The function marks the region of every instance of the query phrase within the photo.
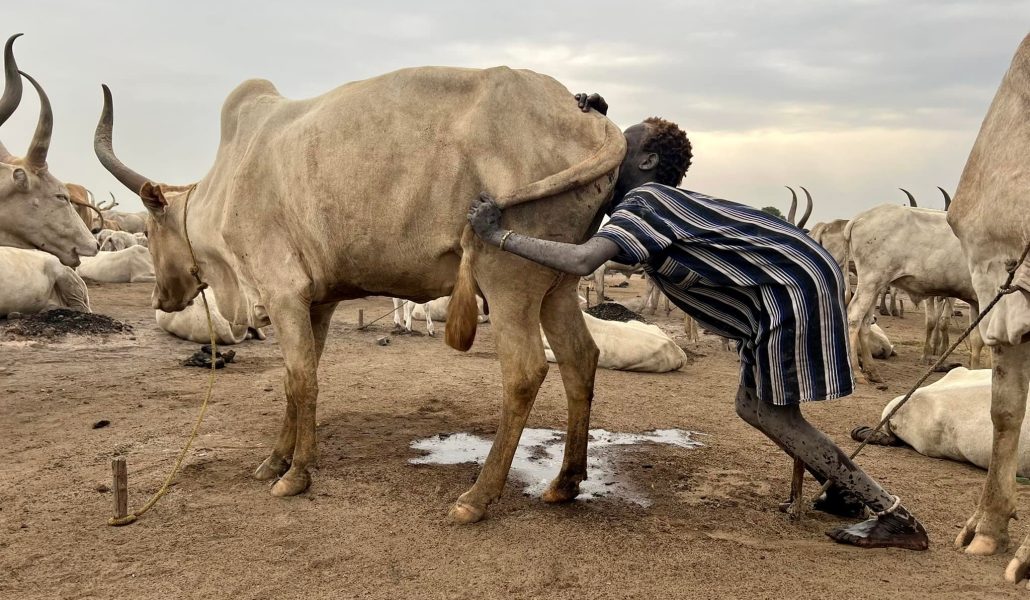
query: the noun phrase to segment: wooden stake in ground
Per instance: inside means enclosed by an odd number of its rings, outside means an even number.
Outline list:
[[[120,457],[112,460],[113,481],[114,503],[114,515],[116,519],[125,517],[127,514],[127,466],[125,458]]]
[[[589,285],[586,289],[586,293],[585,297],[586,301],[586,306],[587,308],[591,307],[590,298],[590,290]]]
[[[363,309],[359,309],[358,312],[358,328],[360,329],[364,327],[364,320]]]
[[[792,473],[790,495],[790,504],[786,511],[790,520],[799,520],[804,516],[806,499],[803,496],[803,485],[805,470],[805,463],[798,459],[794,459],[793,469]]]

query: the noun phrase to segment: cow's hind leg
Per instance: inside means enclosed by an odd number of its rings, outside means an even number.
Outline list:
[[[868,334],[871,312],[874,307],[878,293],[878,287],[874,285],[864,285],[860,283],[859,288],[848,307],[848,322],[852,368],[858,383],[877,382],[882,381],[877,372],[871,357],[866,340]],[[861,367],[859,359],[861,353]]]
[[[563,462],[560,472],[543,495],[544,502],[556,503],[574,500],[579,495],[579,485],[587,476],[587,448],[590,413],[598,355],[598,350],[581,315],[574,287],[576,281],[568,275],[560,287],[545,297],[541,312],[542,325],[558,364],[568,403],[568,427]]]
[[[507,280],[490,276],[478,280],[490,304],[493,327],[501,369],[504,399],[501,418],[493,444],[475,484],[459,498],[450,511],[449,516],[454,522],[469,523],[481,520],[485,515],[487,506],[500,496],[524,427],[540,386],[548,370],[540,334],[540,314],[544,285],[539,287],[541,294],[536,299],[527,293],[535,282],[510,277],[506,274]],[[500,270],[500,265],[494,263],[493,268]]]
[[[966,546],[966,553],[981,555],[991,555],[1006,548],[1009,540],[1008,521],[1016,516],[1016,476],[1020,430],[1024,416],[1030,371],[1030,343],[1017,346],[994,346],[994,364],[992,378],[991,416],[993,425],[993,444],[987,478],[976,511],[956,538],[956,547]],[[1013,575],[1025,574],[1027,561],[1017,556],[1018,566],[1009,568]]]

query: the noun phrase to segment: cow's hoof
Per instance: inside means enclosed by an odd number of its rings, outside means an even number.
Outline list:
[[[997,538],[981,533],[977,533],[969,544],[965,549],[965,553],[977,556],[988,556],[993,555],[999,552],[1004,544],[1001,544]]]
[[[485,517],[485,509],[477,507],[459,500],[451,508],[448,515],[449,520],[457,524],[470,524],[475,523],[481,520]]]
[[[276,497],[284,497],[297,495],[303,492],[309,487],[311,480],[310,476],[306,471],[290,468],[272,487],[271,494]]]
[[[570,502],[576,499],[580,492],[578,482],[573,482],[565,483],[555,479],[549,486],[542,496],[544,502],[553,504]]]
[[[856,384],[861,385],[868,385],[869,381],[866,376],[860,373],[856,373],[854,376],[855,378]]]
[[[1030,550],[1025,545],[1017,550],[1015,557],[1010,561],[1005,571],[1005,579],[1010,583],[1018,583],[1026,579],[1030,570]],[[1030,590],[1030,581],[1026,585]]]
[[[288,471],[290,465],[286,460],[274,455],[270,455],[255,471],[253,477],[260,481],[269,481],[278,478]]]
[[[866,377],[869,383],[883,383],[883,378],[876,372],[867,372]]]

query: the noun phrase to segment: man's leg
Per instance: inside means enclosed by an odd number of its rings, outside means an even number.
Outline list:
[[[849,527],[833,530],[827,534],[836,541],[866,547],[898,547],[921,550],[928,548],[928,538],[921,524],[874,480],[856,465],[826,436],[806,421],[797,405],[779,406],[760,401],[752,390],[741,390],[737,397],[736,409],[741,418],[761,431],[793,457],[801,459],[810,470],[831,481],[844,491],[862,500],[873,512],[885,514]]]

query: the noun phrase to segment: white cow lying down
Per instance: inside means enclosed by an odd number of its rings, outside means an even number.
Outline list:
[[[199,296],[187,308],[180,312],[170,313],[159,310],[155,311],[156,320],[159,327],[169,333],[182,339],[199,343],[211,343],[203,301]],[[267,339],[261,329],[252,327],[247,324],[231,324],[219,310],[214,288],[210,288],[205,293],[210,307],[213,327],[218,345],[237,344],[247,339],[256,338],[262,340]]]
[[[686,355],[676,343],[656,326],[636,321],[622,322],[601,320],[583,312],[587,327],[599,350],[598,367],[616,370],[661,373],[680,369],[686,362]],[[549,362],[557,362],[546,338],[541,329],[546,357]]]
[[[896,356],[893,343],[892,345],[885,333],[877,324],[873,323],[870,327],[870,353],[874,359],[886,360],[891,356]]]
[[[5,247],[0,247],[0,317],[5,317],[12,312],[34,314],[53,307],[65,307],[91,313],[86,285],[72,268],[62,265],[54,255],[39,251]]]
[[[434,321],[445,323],[451,296],[445,296],[425,303],[415,303],[398,298],[393,298],[394,312],[394,321],[395,325],[412,332],[412,319],[425,320],[427,324],[427,331],[430,336],[435,336]],[[489,317],[484,314],[483,298],[476,296],[479,313],[478,323],[484,323],[489,321]]]
[[[937,382],[919,389],[888,423],[890,432],[923,455],[970,463],[985,469],[989,466],[993,436],[993,427],[991,419],[991,387],[992,371],[988,369],[970,370],[960,366],[952,370]],[[1030,476],[1030,419],[1024,420],[1020,434],[1017,473],[1025,477]],[[890,402],[881,414],[881,419],[904,397],[900,396]]]
[[[152,282],[156,281],[152,260],[148,249],[142,246],[134,245],[122,250],[107,252],[101,252],[93,257],[83,257],[81,264],[78,268],[79,275],[86,279],[104,283],[123,283]]]

